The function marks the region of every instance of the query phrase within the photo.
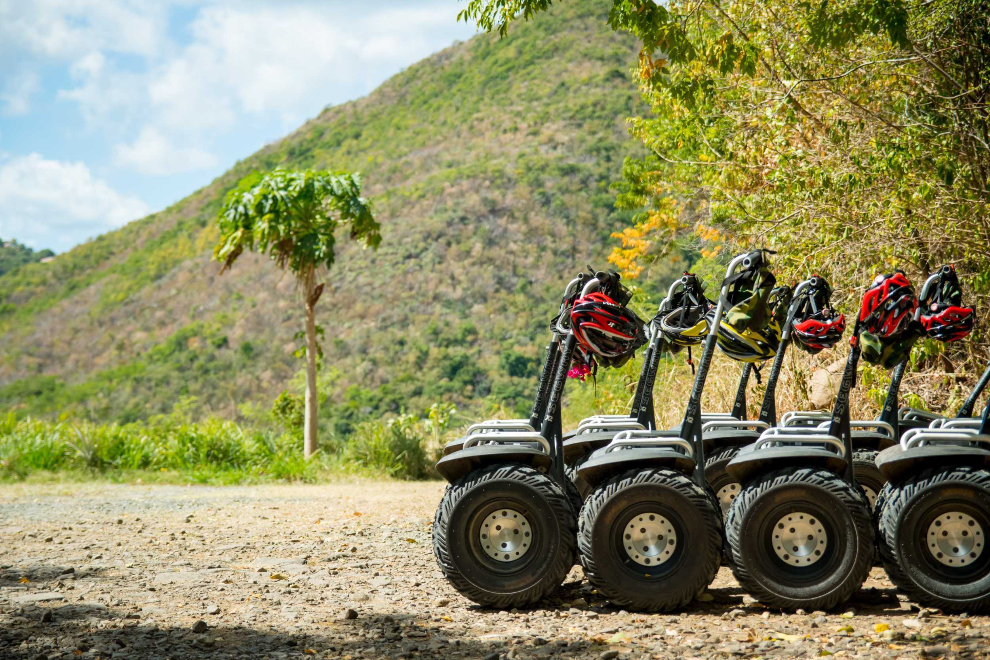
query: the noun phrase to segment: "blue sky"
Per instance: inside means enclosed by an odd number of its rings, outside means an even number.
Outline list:
[[[382,0],[373,3],[336,0],[285,1],[215,0],[0,0],[0,237],[16,239],[32,247],[60,251],[164,207],[212,180],[235,162],[289,132],[325,107],[366,95],[387,78],[420,59],[474,33],[474,27],[457,22],[458,0]]]

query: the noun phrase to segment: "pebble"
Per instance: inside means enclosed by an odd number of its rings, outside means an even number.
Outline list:
[[[202,620],[198,620],[192,627],[192,632],[198,634],[205,633],[208,629],[208,624]]]
[[[599,660],[612,660],[618,657],[619,653],[617,650],[609,650],[602,652],[599,656]]]
[[[497,652],[493,652],[484,656],[483,660],[499,660],[500,654]]]
[[[348,608],[342,614],[341,618],[345,620],[353,620],[358,617],[358,613],[355,609]]]
[[[45,610],[41,616],[41,623],[50,623],[53,619],[53,615],[51,610]]]
[[[208,604],[206,608],[206,613],[210,615],[216,615],[220,613],[220,609],[218,605],[214,604]]]
[[[434,601],[433,604],[436,607],[445,607],[449,605],[450,601],[446,598],[441,598]]]

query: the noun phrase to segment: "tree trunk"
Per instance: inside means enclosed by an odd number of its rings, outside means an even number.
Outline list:
[[[312,275],[307,278],[306,295],[306,380],[305,401],[304,454],[309,459],[318,449],[318,413],[316,363],[317,352],[316,335],[315,308],[316,303],[322,290],[322,286],[314,291]]]

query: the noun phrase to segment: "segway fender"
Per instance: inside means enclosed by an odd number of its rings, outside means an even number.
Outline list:
[[[844,473],[847,463],[846,459],[827,449],[811,446],[769,446],[756,450],[755,443],[742,448],[736,456],[726,465],[726,470],[730,476],[744,485],[754,478],[774,469],[799,465],[803,467],[820,467],[836,474]]]
[[[563,443],[563,456],[565,464],[569,465],[578,459],[608,444],[615,436],[618,431],[599,431],[575,435],[568,439],[566,437]]]
[[[759,439],[761,432],[757,431],[739,429],[737,430],[727,430],[711,431],[703,433],[703,438],[705,445],[706,453],[714,448],[735,447],[749,445],[753,443]]]
[[[503,463],[515,463],[529,465],[543,472],[548,472],[552,460],[545,452],[535,448],[512,444],[504,445],[486,445],[474,446],[454,452],[443,457],[436,465],[437,472],[449,482],[453,483],[465,475],[487,465]]]
[[[466,436],[457,438],[446,443],[442,451],[443,457],[462,449]]]
[[[609,478],[635,468],[665,467],[674,469],[687,474],[693,471],[695,464],[693,458],[675,450],[663,447],[637,447],[606,452],[602,449],[598,450],[576,470],[578,476],[594,488]]]
[[[896,440],[885,433],[872,432],[868,431],[860,431],[852,430],[852,438],[854,449],[859,450],[874,450],[879,451],[896,444]]]
[[[983,469],[990,469],[990,451],[977,447],[944,444],[940,445],[924,445],[904,450],[899,444],[886,449],[877,456],[876,465],[882,475],[890,481],[897,483],[910,476],[923,470],[931,468],[966,466]]]

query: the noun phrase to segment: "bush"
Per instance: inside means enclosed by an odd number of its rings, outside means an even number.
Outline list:
[[[432,474],[432,466],[424,446],[424,433],[418,417],[411,415],[402,415],[386,422],[380,421],[365,422],[358,426],[344,450],[343,459],[350,469],[365,470],[381,473],[400,479],[422,479]]]

